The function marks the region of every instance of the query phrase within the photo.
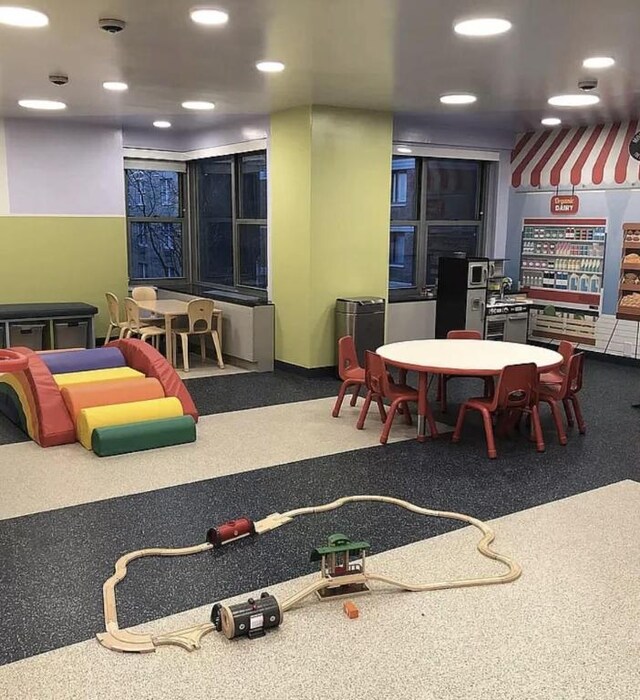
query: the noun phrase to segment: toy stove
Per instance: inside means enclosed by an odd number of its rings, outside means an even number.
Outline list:
[[[485,339],[511,342],[526,343],[528,335],[529,303],[520,301],[499,301],[493,304],[488,304],[486,309],[485,330]]]

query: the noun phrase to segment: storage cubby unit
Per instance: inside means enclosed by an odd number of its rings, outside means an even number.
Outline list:
[[[529,296],[561,301],[566,293],[574,295],[586,295],[583,302],[589,304],[598,303],[603,281],[606,234],[606,222],[602,220],[575,221],[567,220],[525,220],[523,227],[520,275],[521,287],[528,291]],[[553,294],[548,293],[537,295],[535,290],[553,290]]]
[[[640,223],[624,223],[623,228],[623,234],[622,255],[618,302],[616,315],[617,319],[640,321]]]

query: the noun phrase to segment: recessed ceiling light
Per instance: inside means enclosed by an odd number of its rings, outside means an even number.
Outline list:
[[[562,123],[560,118],[554,117],[548,117],[541,120],[541,124],[545,125],[546,126],[556,126],[561,124]]]
[[[477,97],[475,95],[468,93],[453,93],[451,94],[445,94],[440,97],[440,102],[444,104],[451,105],[462,105],[469,104],[473,103],[477,101]]]
[[[0,6],[0,24],[4,24],[19,27],[40,27],[47,26],[49,22],[48,16],[41,12],[34,10],[20,7],[4,6]]]
[[[550,105],[562,107],[575,107],[595,105],[600,102],[600,98],[596,95],[586,94],[567,94],[563,95],[559,95],[549,98],[548,102]]]
[[[66,108],[66,104],[60,101],[37,99],[23,99],[18,102],[19,106],[27,109],[42,110],[48,110],[53,111],[58,110],[62,110]]]
[[[408,154],[412,153],[412,149],[408,147],[404,146],[398,146],[396,149],[398,153],[407,154]]]
[[[202,111],[207,110],[212,110],[215,108],[215,104],[211,102],[207,101],[186,101],[182,103],[182,108],[190,110],[198,110]]]
[[[277,61],[261,61],[256,63],[256,67],[259,71],[264,72],[273,73],[282,72],[285,68],[284,63]]]
[[[229,17],[228,13],[220,9],[204,8],[197,8],[190,11],[191,20],[197,23],[210,26],[218,26],[226,24],[228,21]]]
[[[127,91],[128,87],[127,83],[115,81],[107,81],[103,83],[103,88],[110,91]]]
[[[157,128],[164,129],[171,128],[172,125],[171,122],[163,120],[158,120],[153,122],[153,126]]]
[[[615,60],[611,57],[592,57],[588,58],[583,61],[583,67],[591,69],[601,69],[610,67],[615,64]]]
[[[476,18],[457,22],[454,26],[454,31],[458,34],[466,36],[481,37],[492,36],[504,33],[508,31],[512,28],[512,24],[508,20],[501,18]]]

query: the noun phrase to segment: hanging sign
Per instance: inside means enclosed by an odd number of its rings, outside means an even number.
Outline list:
[[[579,197],[576,195],[556,195],[551,198],[550,208],[551,214],[558,215],[566,215],[577,214],[579,210]]]
[[[629,144],[629,152],[632,158],[636,160],[640,161],[640,132],[637,132],[631,140]]]

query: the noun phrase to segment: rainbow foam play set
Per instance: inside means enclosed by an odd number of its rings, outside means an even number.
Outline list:
[[[193,442],[196,437],[197,410],[190,395],[175,370],[159,352],[140,339],[115,340],[103,348],[39,353],[27,348],[0,349],[0,413],[4,414],[42,447],[61,445],[77,441],[100,457]]]

